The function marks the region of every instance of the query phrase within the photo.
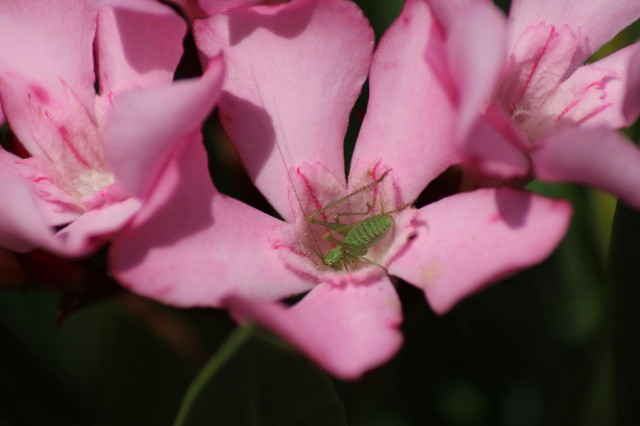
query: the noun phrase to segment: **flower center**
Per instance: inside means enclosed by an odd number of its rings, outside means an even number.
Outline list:
[[[31,156],[16,161],[23,176],[30,180],[33,190],[60,219],[54,219],[52,225],[62,225],[85,211],[129,197],[115,185],[115,177],[107,165],[106,154],[101,132],[85,107],[71,90],[65,86],[67,97],[59,104],[54,104],[45,96],[29,96],[29,110],[32,119],[31,140],[24,146]]]
[[[498,94],[498,99],[521,133],[530,141],[537,141],[563,127],[573,126],[589,119],[610,105],[606,99],[605,85],[610,79],[615,78],[615,73],[609,70],[599,69],[589,65],[581,67],[576,70],[575,57],[580,51],[580,36],[566,25],[560,28],[542,22],[537,25],[527,28],[518,39],[509,58],[503,83]]]
[[[294,223],[284,225],[274,230],[272,241],[281,259],[291,268],[304,274],[327,280],[332,276],[339,280],[350,274],[364,274],[368,276],[379,276],[386,273],[386,267],[392,255],[403,242],[396,238],[398,233],[398,216],[416,211],[400,204],[393,182],[392,171],[379,167],[379,163],[361,176],[352,176],[349,188],[345,187],[338,178],[320,164],[310,165],[305,163],[290,173],[292,185],[290,191],[291,208],[294,213]]]
[[[84,198],[101,190],[114,183],[115,179],[113,175],[110,171],[102,170],[90,169],[85,172],[77,176],[70,182],[68,186],[72,194],[80,198]]]

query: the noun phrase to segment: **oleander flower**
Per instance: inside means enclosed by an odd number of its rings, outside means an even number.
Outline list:
[[[571,208],[564,202],[509,188],[487,189],[452,195],[420,208],[407,207],[435,177],[460,158],[453,141],[455,107],[423,59],[431,37],[422,30],[431,23],[427,14],[416,13],[427,5],[411,1],[384,37],[373,57],[373,32],[356,4],[342,0],[295,0],[287,4],[231,10],[195,23],[196,44],[206,58],[224,57],[229,71],[219,103],[219,115],[253,182],[282,217],[277,219],[218,192],[210,182],[204,148],[192,144],[185,150],[177,168],[157,184],[174,189],[171,199],[151,199],[145,214],[137,216],[112,247],[111,268],[120,281],[135,292],[177,306],[229,307],[238,317],[254,319],[289,339],[336,376],[350,380],[391,358],[401,345],[401,306],[393,285],[397,276],[423,289],[432,308],[442,314],[464,297],[501,278],[544,259],[565,234]],[[346,258],[335,269],[325,255],[337,245],[324,237],[336,219],[352,225],[387,211],[393,219],[388,231],[362,257]],[[370,100],[347,177],[344,171],[343,143],[350,111],[368,74],[370,81]],[[302,299],[291,307],[278,301],[302,293]]]
[[[427,60],[438,73],[442,85],[447,88],[458,109],[457,142],[466,155],[463,163],[480,184],[514,181],[521,183],[533,177],[552,182],[563,181],[587,184],[607,191],[640,208],[640,191],[637,186],[640,176],[640,151],[615,130],[629,125],[637,118],[640,105],[637,89],[640,85],[640,43],[636,43],[590,64],[582,65],[597,49],[640,16],[640,3],[635,0],[605,2],[597,0],[581,1],[513,0],[508,20],[489,2],[482,0],[427,0],[437,18],[441,37],[427,53]]]
[[[62,255],[77,256],[87,254],[118,231],[140,207],[172,150],[184,138],[196,138],[200,125],[215,102],[221,83],[223,70],[221,62],[214,60],[203,78],[171,83],[181,55],[186,25],[171,9],[152,0],[126,1],[91,1],[71,0],[41,1],[8,0],[0,3],[0,37],[4,40],[0,47],[0,104],[12,133],[6,147],[0,148],[0,192],[4,201],[0,206],[0,246],[20,252],[40,247]],[[138,136],[136,146],[126,144],[130,132]],[[140,120],[139,109],[151,116]]]

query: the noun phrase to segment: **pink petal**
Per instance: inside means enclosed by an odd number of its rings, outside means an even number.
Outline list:
[[[307,290],[311,286],[284,266],[270,240],[271,230],[282,222],[235,200],[218,193],[211,183],[208,171],[206,153],[198,137],[192,138],[174,151],[173,159],[155,185],[139,215],[114,243],[110,252],[111,269],[116,277],[126,286],[137,293],[175,306],[219,306],[223,297],[231,294],[251,300],[274,300]]]
[[[553,120],[549,120],[551,131],[555,131],[567,124],[572,126],[580,124],[599,127],[605,125],[612,128],[617,128],[623,125],[620,108],[622,103],[622,94],[617,93],[620,89],[616,85],[618,79],[615,72],[592,64],[578,68],[572,75],[559,86],[549,98],[545,106],[546,112]],[[611,102],[617,102],[621,105],[616,106]],[[545,137],[545,133],[541,133],[541,138]]]
[[[94,209],[84,213],[76,211],[72,214],[61,206],[35,195],[33,188],[20,174],[10,154],[2,150],[0,154],[0,174],[2,195],[12,202],[0,205],[0,246],[20,252],[41,248],[63,256],[83,256],[94,250],[118,231],[139,208],[139,201],[133,198]],[[52,223],[68,225],[56,234],[53,230]]]
[[[549,97],[553,95],[558,86],[566,75],[571,71],[573,57],[580,41],[577,35],[567,27],[556,28],[545,23],[541,23],[535,26],[528,27],[518,38],[510,53],[506,70],[500,89],[499,97],[510,114],[518,114],[522,111],[535,112],[543,110]]]
[[[458,159],[453,140],[455,114],[451,99],[425,60],[425,55],[428,47],[433,19],[426,3],[416,0],[407,2],[400,16],[383,37],[375,54],[370,75],[370,96],[366,114],[356,146],[351,167],[351,176],[357,175],[363,170],[368,170],[380,159],[385,167],[393,168],[393,176],[402,192],[401,199],[403,203],[414,200],[430,181]]]
[[[587,184],[611,193],[637,208],[640,208],[640,190],[638,184],[640,180],[640,150],[619,133],[605,129],[594,129],[572,128],[541,141],[537,149],[531,153],[537,177],[543,180],[555,182],[564,181]]]
[[[478,174],[476,182],[483,186],[496,179],[503,182],[508,180],[526,178],[531,172],[531,163],[525,152],[509,139],[507,135],[498,129],[486,117],[481,116],[476,122],[472,129],[464,147],[466,157],[462,163],[466,170],[474,175]]]
[[[600,126],[614,129],[629,126],[634,122],[640,112],[640,42],[639,42],[618,51],[586,67],[594,67],[601,69],[613,71],[616,77],[608,80],[604,86],[605,96],[604,100],[608,107],[584,122],[590,126]],[[575,75],[585,67],[581,67],[576,71]]]
[[[19,179],[23,177],[23,175],[20,170],[16,165],[21,159],[21,158],[12,153],[7,151],[2,147],[0,145],[0,178],[8,178]]]
[[[204,120],[209,114],[218,97],[224,74],[223,61],[219,57],[210,61],[203,77],[186,80],[181,80],[173,84],[161,87],[127,93],[115,98],[114,105],[107,117],[104,131],[107,150],[112,170],[121,184],[134,194],[143,197],[154,182],[169,152],[180,139],[191,133],[198,131]]]
[[[602,45],[614,37],[617,33],[640,17],[640,3],[636,0],[619,0],[615,1],[603,0],[513,0],[511,5],[510,18],[510,46],[514,45],[517,38],[530,26],[534,26],[542,22],[559,28],[566,24],[581,36],[579,53],[572,59],[575,66],[584,61]]]
[[[7,169],[3,167],[0,188],[0,196],[12,202],[0,203],[0,246],[15,251],[24,252],[37,248],[44,249],[60,255],[76,257],[88,254],[106,241],[127,222],[139,207],[139,201],[133,198],[94,209],[82,214],[76,214],[71,223],[56,234],[50,224],[51,219],[47,216],[49,209],[54,210],[52,206],[45,206],[46,201],[36,197],[32,189],[25,180],[17,176],[6,175]]]
[[[269,4],[269,2],[262,0],[198,0],[199,5],[205,13],[204,17],[208,16],[212,16],[225,10],[241,7],[249,6],[261,3],[265,4]],[[273,4],[277,3],[279,2],[275,1]]]
[[[490,0],[427,0],[434,14],[447,30],[454,24],[461,14],[478,4],[491,4]]]
[[[175,5],[180,8],[180,9],[186,18],[190,26],[196,18],[204,18],[209,16],[202,8],[199,0],[168,0],[168,2]],[[217,2],[217,0],[212,0],[213,2]]]
[[[0,149],[0,177],[3,181],[7,178],[17,180],[21,180],[30,187],[36,204],[38,204],[40,213],[44,219],[44,223],[50,227],[66,225],[76,219],[81,213],[73,203],[76,200],[71,199],[69,204],[59,202],[63,197],[71,198],[53,184],[45,179],[36,184],[37,188],[47,192],[47,198],[36,196],[34,189],[33,181],[39,178],[31,175],[32,170],[25,166],[25,159],[22,159],[4,149]],[[26,160],[33,164],[39,159],[32,157]]]
[[[460,300],[496,281],[514,273],[520,269],[539,263],[553,251],[566,232],[571,212],[569,204],[563,201],[545,198],[534,194],[507,188],[494,189],[484,189],[452,196],[420,209],[419,219],[423,226],[418,227],[418,235],[389,266],[389,272],[423,289],[430,304],[436,313],[443,314],[449,310]]]
[[[96,201],[102,205],[115,199],[95,199],[93,195],[113,182],[113,178],[107,166],[102,138],[94,119],[75,94],[63,83],[65,94],[63,104],[36,110],[33,103],[26,105],[23,116],[32,144],[29,151],[35,155],[24,159],[14,160],[14,166],[21,171],[22,176],[29,180],[34,190],[41,197],[52,203],[50,207],[58,211],[46,213],[47,217],[53,217],[59,214],[76,214],[94,206]],[[15,79],[13,88],[19,88],[23,82]]]
[[[625,122],[630,123],[637,119],[640,114],[640,49],[637,49],[637,43],[628,49],[632,49],[635,51],[629,62],[627,70],[627,80],[626,84],[627,88],[623,106],[623,111]]]
[[[0,196],[2,200],[12,200],[8,202],[0,203],[0,247],[19,252],[26,252],[35,248],[56,249],[56,243],[53,231],[46,224],[30,187],[22,180],[3,177],[0,186]]]
[[[167,12],[166,8],[154,0],[137,0],[133,1],[127,0],[83,0],[86,1],[90,9],[97,10],[105,8],[123,8],[141,13],[158,14],[162,14]]]
[[[178,6],[184,13],[189,23],[192,23],[195,18],[205,18],[209,16],[212,16],[225,10],[239,7],[252,5],[260,2],[260,0],[168,0],[169,2]]]
[[[140,209],[140,201],[135,198],[129,198],[123,201],[111,204],[98,208],[93,209],[81,215],[73,222],[56,234],[56,238],[59,242],[59,248],[54,251],[67,256],[73,256],[75,257],[87,255],[104,243],[110,240],[129,220]]]
[[[84,2],[73,0],[51,2],[16,0],[0,1],[0,59],[0,98],[3,110],[14,132],[26,148],[33,154],[42,154],[31,132],[36,128],[48,125],[45,113],[52,110],[66,110],[66,98],[71,91],[91,116],[95,94],[92,51],[96,21],[95,14],[86,8]]]
[[[460,116],[456,128],[456,137],[458,141],[466,141],[472,128],[479,116],[488,106],[499,85],[506,59],[506,20],[503,14],[491,4],[479,2],[461,12],[449,30],[447,42],[447,48],[450,68],[459,89],[459,112]]]
[[[288,171],[304,163],[322,163],[338,176],[344,176],[343,143],[350,111],[366,78],[373,44],[373,33],[367,21],[354,3],[341,0],[299,0],[276,6],[261,6],[231,10],[194,24],[196,43],[207,58],[223,50],[229,69],[219,106],[222,123],[255,184],[284,218],[290,218],[287,190],[289,184]]]
[[[318,285],[298,303],[290,308],[277,304],[264,304],[250,303],[236,297],[226,302],[235,314],[247,319],[254,320],[287,339],[335,376],[345,380],[355,380],[365,372],[386,362],[398,351],[402,343],[402,336],[398,329],[402,319],[400,303],[395,291],[388,278],[384,277],[381,281],[344,286],[340,287],[327,284]]]
[[[189,25],[191,25],[195,19],[200,19],[205,18],[213,14],[209,14],[203,10],[202,6],[200,5],[201,1],[199,0],[166,0],[170,3],[178,7],[184,15]],[[219,0],[212,0],[213,2],[217,2]]]
[[[111,6],[100,10],[98,18],[97,45],[100,90],[101,94],[115,93],[128,89],[161,85],[170,83],[183,51],[181,44],[187,28],[184,20],[168,7],[154,1],[124,2],[107,1],[103,6]]]

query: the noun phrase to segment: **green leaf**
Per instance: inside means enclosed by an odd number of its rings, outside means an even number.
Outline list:
[[[297,353],[250,327],[244,327],[236,330],[222,347],[205,366],[193,382],[184,399],[174,426],[233,425],[347,425],[343,404],[338,398],[328,377]]]
[[[622,426],[640,424],[640,357],[640,212],[633,209],[619,202],[616,209],[612,231],[610,266],[614,289],[614,328],[613,332],[616,397],[617,409],[617,425]]]

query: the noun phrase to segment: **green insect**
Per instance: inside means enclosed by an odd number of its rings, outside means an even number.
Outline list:
[[[411,203],[390,212],[369,215],[373,206],[367,202],[367,211],[361,212],[337,213],[333,218],[335,222],[327,222],[313,219],[318,215],[360,193],[380,183],[388,175],[388,169],[378,179],[331,203],[310,215],[307,219],[308,223],[324,226],[330,230],[323,237],[337,246],[327,252],[322,259],[324,264],[338,271],[344,267],[348,271],[348,263],[355,260],[362,260],[380,267],[386,271],[385,267],[365,257],[369,249],[373,247],[385,237],[391,228],[394,222],[392,214],[409,206]],[[350,224],[339,223],[342,216],[368,216],[360,221]],[[344,236],[342,240],[335,238],[334,233]]]

